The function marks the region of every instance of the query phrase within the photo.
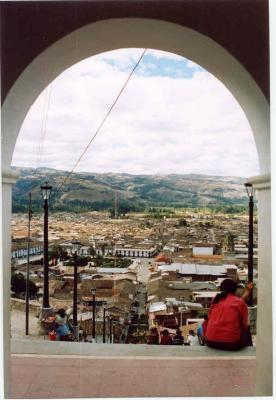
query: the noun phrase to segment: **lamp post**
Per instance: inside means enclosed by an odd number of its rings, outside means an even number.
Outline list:
[[[77,272],[77,256],[81,246],[81,243],[77,241],[72,241],[72,249],[74,260],[74,271],[73,292],[73,325],[72,325],[74,337],[75,340],[79,341],[78,321],[77,318],[77,277],[78,279]]]
[[[42,197],[44,201],[44,242],[43,265],[43,273],[44,277],[43,282],[43,298],[42,313],[41,317],[44,318],[52,313],[52,309],[49,304],[49,280],[48,271],[49,267],[48,258],[48,201],[51,193],[52,187],[46,182],[41,188]]]
[[[103,343],[105,343],[106,339],[106,311],[105,304],[104,302],[103,309]]]
[[[109,335],[110,343],[112,343],[112,332],[113,334],[112,330],[113,332],[112,326],[113,328],[113,320],[111,315],[109,315]]]
[[[96,289],[94,286],[91,290],[93,301],[93,310],[92,327],[92,342],[95,342],[95,316],[96,312],[95,301]]]
[[[248,233],[248,282],[253,282],[253,215],[254,203],[253,198],[254,192],[253,187],[251,183],[245,183],[245,186],[249,200],[248,206],[249,208],[249,212]],[[248,299],[248,305],[252,307],[253,305],[253,291],[252,291]]]
[[[26,295],[25,297],[26,301],[25,312],[26,316],[25,323],[25,334],[29,336],[29,276],[30,252],[30,236],[31,220],[32,216],[31,203],[31,191],[29,194],[29,200],[28,219],[28,232],[27,251],[27,267],[26,286]]]

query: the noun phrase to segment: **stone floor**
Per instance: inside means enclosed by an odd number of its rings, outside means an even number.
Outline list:
[[[254,356],[232,357],[230,353],[227,357],[207,359],[203,357],[170,358],[172,359],[137,357],[114,358],[89,356],[63,355],[13,354],[11,358],[11,388],[9,398],[29,398],[33,399],[48,398],[66,398],[153,397],[162,397],[231,396],[235,397],[242,396],[254,396],[254,387],[256,360]]]
[[[13,309],[11,311],[11,337],[16,339],[21,338],[25,338],[25,317],[26,319],[25,311]],[[30,311],[29,318],[29,334],[28,338],[31,340],[36,340],[39,338],[38,333],[39,329],[38,324],[38,318],[36,318],[35,314],[31,312]],[[43,339],[43,337],[40,338]]]

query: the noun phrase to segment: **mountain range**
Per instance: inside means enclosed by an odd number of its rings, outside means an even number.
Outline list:
[[[247,197],[244,187],[245,177],[216,176],[189,174],[145,175],[133,175],[125,173],[98,173],[82,172],[74,173],[65,181],[68,175],[66,171],[44,168],[27,168],[13,167],[20,175],[13,189],[13,212],[26,212],[27,208],[29,191],[32,191],[33,209],[41,209],[42,200],[39,186],[47,181],[54,187],[49,202],[52,211],[67,211],[71,212],[109,209],[113,208],[115,196],[121,212],[143,210],[153,207],[241,207],[247,206]]]

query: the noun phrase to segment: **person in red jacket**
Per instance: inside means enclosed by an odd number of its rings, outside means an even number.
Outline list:
[[[172,337],[170,335],[168,330],[166,329],[162,331],[162,335],[160,344],[163,345],[172,345]]]
[[[253,283],[248,284],[242,297],[235,296],[237,285],[233,280],[226,278],[228,279],[223,280],[220,286],[221,292],[214,299],[208,314],[208,321],[206,333],[206,342],[207,346],[224,350],[238,350],[247,345],[252,345],[252,344],[248,322],[248,310],[245,302],[248,298],[253,288]]]
[[[150,330],[150,333],[147,338],[147,344],[159,344],[159,336],[158,331],[156,327],[152,327]]]

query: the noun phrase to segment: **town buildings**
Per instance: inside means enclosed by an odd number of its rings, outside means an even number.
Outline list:
[[[145,333],[151,326],[157,326],[160,330],[168,328],[172,334],[178,326],[184,327],[189,319],[201,318],[207,312],[213,298],[218,291],[220,281],[227,277],[244,284],[247,277],[247,219],[243,216],[232,216],[222,215],[218,218],[214,213],[206,211],[199,213],[185,210],[184,214],[180,212],[173,218],[167,218],[161,221],[142,214],[133,214],[124,219],[111,219],[104,213],[88,213],[81,216],[63,213],[58,213],[51,217],[49,223],[49,234],[50,248],[60,248],[68,257],[72,257],[72,241],[78,239],[82,244],[78,257],[84,260],[78,268],[78,313],[82,327],[90,336],[92,323],[92,287],[96,288],[96,323],[98,335],[102,335],[103,317],[103,306],[108,311],[114,324],[113,340],[117,342],[145,342]],[[64,308],[68,310],[72,309],[73,277],[73,264],[57,256],[50,263],[50,280],[49,284],[50,302],[55,309]],[[27,220],[25,215],[15,215],[13,222],[13,245],[14,271],[25,273]],[[42,249],[42,223],[38,216],[34,216],[32,222],[32,238],[38,249]],[[39,289],[38,295],[42,295],[43,267],[38,261],[32,261],[31,270],[32,277]],[[257,274],[257,233],[255,227],[255,274]],[[125,267],[119,260],[130,260]],[[22,264],[16,259],[16,255],[20,255]]]

